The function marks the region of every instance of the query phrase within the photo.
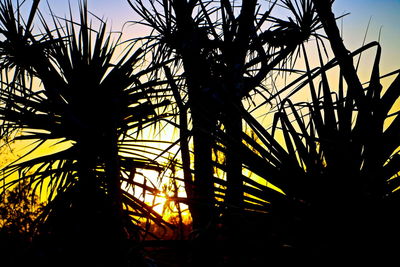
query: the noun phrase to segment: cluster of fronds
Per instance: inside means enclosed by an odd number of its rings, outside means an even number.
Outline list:
[[[52,14],[53,26],[49,25],[37,9],[39,1],[34,1],[26,25],[18,9],[15,10],[11,1],[3,1],[0,6],[0,31],[4,39],[0,44],[0,56],[2,72],[1,81],[1,100],[0,111],[3,137],[14,134],[19,131],[15,139],[32,141],[33,146],[31,151],[4,169],[2,175],[2,188],[6,189],[27,180],[34,191],[47,195],[49,202],[41,218],[46,219],[61,202],[67,208],[71,205],[78,189],[80,180],[88,179],[82,171],[82,162],[90,157],[94,158],[88,167],[96,178],[94,186],[109,195],[107,161],[116,160],[120,169],[119,177],[129,184],[136,169],[162,170],[159,164],[144,153],[144,147],[136,138],[138,132],[165,115],[157,114],[158,110],[169,103],[158,101],[157,95],[162,94],[160,87],[163,82],[145,79],[152,69],[141,69],[145,55],[141,49],[134,50],[134,45],[124,51],[119,60],[115,59],[115,53],[121,37],[108,34],[105,22],[99,20],[97,29],[92,28],[86,3],[82,4],[78,22],[71,13],[69,18],[61,19]],[[122,201],[125,210],[132,220],[138,220],[142,217],[149,218],[158,223],[164,224],[162,218],[149,206],[134,196],[132,192],[125,191],[120,188]],[[52,140],[62,149],[54,153],[32,158],[28,155],[46,145]],[[111,139],[116,150],[113,155],[119,159],[108,159],[107,153],[113,153],[107,145],[109,135],[113,135]],[[40,20],[42,33],[32,27],[32,22],[37,16]],[[124,152],[119,154],[118,149]]]

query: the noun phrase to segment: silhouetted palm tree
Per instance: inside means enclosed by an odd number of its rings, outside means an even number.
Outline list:
[[[188,95],[187,104],[190,111],[193,125],[194,177],[193,203],[191,207],[195,229],[205,229],[211,221],[215,221],[220,211],[209,212],[214,209],[214,187],[212,149],[216,147],[216,133],[222,124],[223,131],[225,163],[223,169],[226,173],[226,194],[223,206],[228,209],[242,209],[244,198],[243,192],[242,165],[239,149],[242,139],[242,120],[240,111],[243,99],[248,98],[251,91],[259,86],[272,69],[289,62],[290,57],[294,54],[299,44],[307,40],[320,26],[310,1],[300,1],[299,7],[290,1],[282,1],[293,14],[294,18],[287,21],[273,17],[271,13],[277,2],[273,2],[264,12],[258,1],[244,1],[240,4],[229,1],[157,1],[148,4],[140,1],[130,1],[132,7],[144,20],[143,24],[150,26],[156,31],[156,35],[148,38],[156,40],[155,47],[156,62],[160,62],[173,55],[182,62]],[[192,183],[187,183],[186,187],[192,187]]]
[[[138,0],[129,2],[134,10],[143,18],[142,23],[155,30],[155,34],[149,37],[149,46],[154,49],[155,62],[161,62],[173,57],[178,63],[175,73],[182,73],[175,76],[181,86],[186,103],[183,103],[172,73],[168,68],[166,74],[174,91],[180,112],[190,111],[192,126],[194,165],[194,181],[188,171],[190,162],[187,150],[187,133],[185,117],[180,117],[183,159],[188,200],[193,220],[193,227],[197,231],[199,240],[205,239],[210,244],[215,237],[217,223],[221,218],[228,233],[231,260],[240,255],[241,241],[243,237],[241,215],[250,210],[264,209],[263,205],[255,205],[257,198],[249,197],[249,192],[254,191],[251,183],[259,184],[242,175],[243,157],[241,153],[243,125],[241,110],[243,107],[242,100],[249,99],[254,89],[268,90],[261,84],[273,69],[290,65],[291,59],[295,60],[298,53],[298,46],[309,39],[311,35],[319,37],[316,33],[320,26],[311,1],[284,1],[280,3],[292,13],[292,18],[285,20],[276,18],[270,14],[279,1],[272,2],[268,7],[263,6],[257,1],[156,1],[148,3]],[[213,161],[213,150],[224,155],[223,165]],[[215,168],[222,170],[226,175],[226,181],[215,177]],[[204,260],[203,253],[200,247],[198,261]],[[211,246],[206,245],[207,250],[216,251]],[[182,75],[185,79],[185,84],[181,82]],[[223,200],[216,202],[216,197]]]
[[[106,31],[106,24],[101,20],[97,30],[91,29],[86,2],[81,3],[80,20],[76,22],[73,17],[62,20],[53,15],[55,29],[51,29],[40,14],[44,33],[35,34],[31,26],[37,10],[39,0],[34,2],[26,25],[19,11],[15,11],[11,1],[2,1],[0,5],[0,32],[4,39],[0,44],[2,79],[0,115],[3,122],[2,129],[5,135],[17,130],[23,131],[15,139],[30,140],[36,143],[34,150],[50,139],[65,144],[63,149],[57,152],[32,159],[24,158],[18,160],[4,169],[3,181],[12,174],[18,173],[20,178],[5,184],[5,189],[26,178],[35,190],[46,186],[49,193],[49,202],[42,217],[45,226],[41,230],[52,234],[58,241],[57,245],[65,257],[69,251],[73,257],[66,261],[79,260],[91,265],[95,262],[102,265],[118,266],[118,262],[125,261],[127,233],[133,238],[139,232],[131,216],[152,218],[159,224],[163,220],[150,207],[121,188],[122,179],[129,183],[133,178],[136,168],[160,169],[157,163],[141,153],[135,137],[138,131],[161,117],[155,111],[169,103],[155,103],[161,81],[147,81],[146,76],[152,69],[140,69],[144,57],[143,50],[128,48],[117,62],[113,63],[119,39],[113,39]]]
[[[148,7],[140,0],[134,8],[144,19],[145,23],[161,34],[153,37],[159,41],[156,52],[163,59],[175,52],[182,61],[188,94],[188,105],[193,120],[195,188],[199,189],[189,201],[201,199],[209,202],[203,212],[192,205],[194,220],[198,217],[199,223],[195,227],[205,228],[218,215],[207,214],[214,206],[214,189],[215,182],[227,188],[222,190],[228,208],[243,206],[247,209],[270,212],[269,221],[272,225],[272,235],[279,234],[281,242],[309,250],[330,251],[331,255],[345,252],[352,246],[344,244],[343,239],[347,238],[365,249],[365,229],[383,228],[378,210],[390,210],[385,216],[394,212],[390,199],[397,199],[386,185],[398,171],[396,155],[398,127],[395,122],[385,131],[383,122],[392,115],[388,113],[399,95],[395,93],[398,84],[397,79],[382,96],[379,73],[380,46],[368,88],[364,88],[352,63],[354,56],[377,44],[370,44],[351,54],[347,52],[340,37],[331,8],[332,1],[282,1],[296,14],[296,22],[292,19],[285,21],[272,17],[267,13],[253,25],[256,1],[247,1],[233,9],[229,1],[161,1]],[[307,68],[304,75],[280,91],[276,96],[289,89],[299,91],[309,87],[313,101],[309,103],[292,104],[290,100],[282,101],[272,132],[268,131],[243,109],[241,100],[248,92],[260,84],[267,73],[280,62],[284,60],[316,30],[320,28],[312,2],[315,3],[336,59],[326,64],[322,60],[322,52],[318,51],[321,63],[320,69],[311,69],[308,65],[307,55],[303,47]],[[226,154],[226,166],[218,166],[227,172],[227,181],[212,178],[211,149],[215,147]],[[337,99],[331,98],[334,92],[329,84],[326,72],[338,64],[342,73],[339,80],[346,79],[348,90],[341,82]],[[242,165],[283,190],[285,195],[240,175]],[[241,131],[241,117],[251,126],[259,142]],[[285,142],[279,144],[274,134],[279,126]],[[266,20],[276,23],[273,27],[257,31]],[[303,105],[310,110],[304,116],[298,109]],[[317,90],[313,82],[316,78],[323,80]],[[224,130],[218,131],[218,121],[222,123]],[[246,63],[248,54],[255,57]],[[167,75],[175,87],[172,75]],[[319,47],[326,45],[318,41]],[[183,112],[186,107],[181,105]],[[368,211],[375,215],[369,216]]]
[[[306,55],[305,59],[306,74],[295,82],[280,91],[292,90],[291,95],[306,90],[310,91],[312,101],[294,104],[289,100],[282,101],[271,133],[247,113],[246,119],[258,137],[263,142],[263,146],[248,137],[250,147],[243,146],[245,158],[245,164],[248,168],[283,190],[285,195],[276,195],[265,194],[263,199],[271,201],[270,209],[272,221],[277,221],[275,231],[281,235],[281,239],[307,255],[311,253],[322,258],[334,258],[342,260],[348,258],[362,258],[364,253],[369,253],[370,257],[386,257],[389,251],[393,251],[398,247],[392,241],[398,202],[397,183],[396,175],[399,171],[398,154],[399,118],[397,112],[391,113],[396,101],[400,98],[398,70],[381,77],[379,71],[381,48],[378,42],[372,42],[345,56],[352,59],[366,50],[376,47],[377,50],[370,79],[363,87],[351,60],[346,63],[341,62],[340,55],[325,64],[322,59],[322,53],[319,49],[320,68],[311,69]],[[335,67],[340,67],[339,85],[336,91],[332,86],[327,72]],[[382,78],[397,75],[392,84],[384,92],[381,83]],[[355,76],[351,77],[343,72],[342,64],[352,64],[346,68],[353,69]],[[273,138],[276,131],[282,132],[284,142],[278,144]],[[396,116],[390,125],[386,127],[387,119]],[[357,83],[362,88],[360,93],[356,93]]]

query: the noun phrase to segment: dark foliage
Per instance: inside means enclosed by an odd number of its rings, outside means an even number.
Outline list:
[[[38,241],[47,243],[46,255],[50,257],[71,254],[65,264],[76,261],[89,263],[94,261],[101,264],[125,262],[130,240],[138,241],[141,230],[135,221],[141,217],[148,218],[161,225],[166,224],[159,215],[143,202],[121,188],[122,178],[131,176],[137,168],[160,169],[158,163],[141,153],[143,147],[137,144],[136,136],[138,131],[162,117],[156,111],[167,105],[166,101],[159,103],[155,101],[162,83],[154,80],[141,81],[152,69],[138,70],[144,56],[141,50],[128,49],[114,65],[113,61],[119,38],[114,39],[106,32],[106,24],[100,20],[98,30],[91,29],[86,2],[81,5],[79,21],[75,22],[72,15],[67,19],[59,19],[53,15],[53,30],[39,14],[43,29],[43,34],[34,34],[30,25],[25,25],[19,11],[15,13],[11,0],[0,4],[0,29],[5,40],[0,43],[0,51],[2,67],[0,116],[3,122],[2,131],[6,136],[20,129],[23,134],[17,135],[16,140],[30,140],[35,144],[32,151],[3,169],[2,188],[6,189],[22,181],[28,181],[34,192],[45,193],[42,189],[47,188],[49,201],[40,217],[41,231],[44,236]],[[29,155],[51,139],[64,147],[59,152],[29,159]],[[37,2],[33,3],[28,22],[37,12]],[[18,179],[8,179],[13,175],[19,175]],[[44,262],[53,262],[44,257]],[[28,54],[20,59],[22,53]],[[130,179],[124,178],[129,185]]]
[[[37,231],[37,225],[36,221],[43,209],[45,203],[40,203],[37,195],[33,195],[27,182],[18,184],[11,190],[8,190],[2,193],[0,207],[0,256],[2,260],[2,264],[8,265],[19,266],[28,261],[20,257],[20,255],[28,255],[32,246],[32,241]]]
[[[34,145],[32,151],[3,169],[1,180],[5,201],[0,206],[2,228],[1,238],[12,244],[5,249],[16,256],[19,252],[38,259],[40,264],[117,266],[144,265],[153,263],[141,256],[141,247],[162,266],[261,266],[269,262],[300,264],[315,261],[359,259],[366,256],[383,259],[396,250],[399,196],[398,191],[400,118],[395,104],[400,97],[399,70],[382,76],[379,70],[381,46],[375,41],[351,52],[346,50],[338,29],[330,0],[315,0],[247,1],[183,0],[128,1],[135,12],[143,18],[139,23],[151,27],[152,34],[132,41],[116,61],[116,50],[121,44],[119,36],[108,35],[105,22],[97,20],[98,27],[93,27],[85,1],[80,5],[79,20],[71,15],[63,20],[53,15],[51,27],[38,10],[39,1],[34,1],[26,19],[10,0],[0,2],[0,60],[1,74],[0,103],[1,135],[6,139],[29,141]],[[135,181],[139,169],[171,172],[173,193],[167,197],[167,203],[173,203],[178,211],[174,228],[142,200],[134,196],[130,189],[137,189],[157,195],[164,190]],[[179,128],[180,138],[166,149],[156,149],[137,137],[147,126],[166,121]],[[369,81],[362,83],[353,62],[355,58],[372,49],[376,50]],[[266,128],[247,107],[252,106],[261,95],[265,100],[254,109],[267,105],[274,106],[272,127]],[[274,92],[264,81],[278,73],[299,75]],[[63,147],[57,152],[32,158],[32,154],[50,141]],[[184,225],[179,203],[188,204],[193,220],[192,226]],[[48,204],[32,210],[27,201],[35,202],[35,192],[48,197]],[[312,67],[306,43],[314,42],[319,65]],[[181,158],[164,156],[179,142]],[[310,101],[295,103],[292,96],[308,92]],[[178,197],[177,180],[184,182],[187,198]],[[280,7],[290,14],[286,19],[276,17],[274,11]],[[170,160],[166,169],[150,155]],[[338,84],[333,83],[331,73],[338,69]],[[381,85],[384,78],[393,78],[387,89]],[[42,32],[35,32],[34,19],[40,22]],[[333,49],[333,59],[326,58],[328,45]],[[294,67],[301,59],[305,69],[297,71]],[[176,177],[180,167],[184,177]],[[156,239],[158,231],[165,240]],[[143,63],[152,56],[149,66]],[[14,186],[16,191],[6,191]]]

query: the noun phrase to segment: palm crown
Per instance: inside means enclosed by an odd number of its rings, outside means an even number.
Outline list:
[[[17,139],[31,140],[38,143],[35,149],[48,140],[54,140],[65,144],[60,151],[31,159],[21,159],[6,167],[3,180],[14,173],[20,173],[20,178],[7,183],[4,187],[9,187],[21,180],[29,180],[32,186],[37,190],[47,185],[50,202],[41,218],[48,221],[55,220],[59,223],[47,225],[66,225],[79,218],[88,229],[93,228],[91,238],[103,231],[103,238],[115,239],[118,235],[122,238],[125,234],[124,228],[133,229],[128,222],[135,218],[125,216],[129,214],[149,217],[159,222],[163,221],[151,208],[126,191],[121,190],[121,178],[126,178],[138,168],[160,169],[157,163],[144,154],[137,153],[138,150],[135,133],[161,117],[156,109],[166,106],[169,102],[153,103],[154,98],[159,92],[159,86],[162,82],[146,79],[152,69],[140,70],[144,55],[140,49],[134,51],[132,47],[127,49],[116,63],[113,62],[119,39],[113,40],[111,35],[106,32],[106,24],[100,20],[97,31],[91,28],[86,3],[81,5],[80,22],[75,22],[73,18],[62,20],[53,16],[55,30],[51,29],[42,18],[43,34],[34,35],[30,26],[22,24],[20,14],[15,19],[12,2],[8,1],[0,5],[1,32],[6,39],[0,45],[2,67],[5,73],[2,77],[1,105],[0,112],[3,123],[2,129],[4,135],[11,134],[16,130],[23,130]],[[30,17],[34,16],[37,10],[36,1],[31,10]],[[119,147],[124,147],[125,154],[119,153]],[[7,77],[11,71],[15,74],[12,78]],[[112,229],[120,229],[112,234]]]

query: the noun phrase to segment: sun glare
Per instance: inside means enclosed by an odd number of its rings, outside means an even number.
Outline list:
[[[186,194],[182,182],[174,178],[176,177],[171,177],[169,173],[161,173],[157,171],[141,169],[135,173],[134,181],[135,187],[130,186],[127,182],[122,182],[122,189],[133,195],[142,201],[160,215],[167,221],[173,220],[173,218],[181,216],[185,222],[190,221],[190,214],[188,208],[188,206],[180,201],[186,198]]]

